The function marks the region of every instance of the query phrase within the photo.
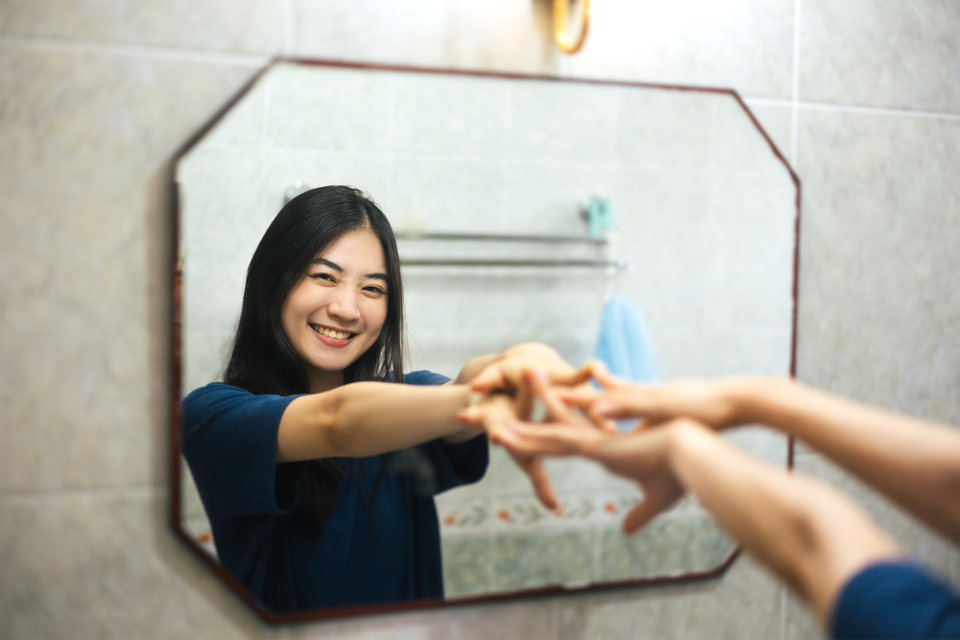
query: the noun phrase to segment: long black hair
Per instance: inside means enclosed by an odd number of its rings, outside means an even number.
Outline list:
[[[310,392],[307,372],[282,328],[282,311],[289,293],[306,275],[310,263],[344,234],[358,230],[368,230],[378,238],[383,252],[387,275],[387,314],[378,338],[372,346],[343,371],[343,383],[369,380],[403,382],[403,295],[398,252],[393,231],[385,215],[371,199],[358,190],[344,186],[327,186],[310,190],[294,198],[283,207],[268,228],[254,253],[248,268],[241,311],[232,351],[223,376],[224,382],[257,394],[293,395]],[[345,467],[334,459],[311,460],[299,482],[296,514],[309,532],[319,534],[333,507],[337,485]]]

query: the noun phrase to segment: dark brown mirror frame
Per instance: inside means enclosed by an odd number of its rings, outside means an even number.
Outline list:
[[[205,565],[264,621],[271,624],[300,622],[396,611],[405,611],[428,608],[585,592],[695,582],[721,577],[739,556],[741,549],[736,547],[723,562],[713,569],[680,575],[618,581],[573,588],[558,586],[500,594],[461,598],[454,600],[430,599],[388,605],[360,606],[309,610],[292,613],[278,613],[268,610],[257,600],[183,529],[181,522],[181,452],[182,432],[181,415],[182,367],[181,266],[179,262],[179,230],[180,200],[179,187],[174,175],[177,164],[250,90],[264,73],[278,62],[316,66],[423,73],[520,80],[546,80],[566,83],[629,87],[727,95],[734,99],[766,142],[774,156],[787,170],[796,188],[792,297],[793,302],[790,355],[790,376],[794,378],[796,370],[797,318],[801,197],[801,185],[798,176],[737,92],[731,89],[534,75],[317,60],[279,57],[272,60],[254,76],[175,153],[170,166],[170,196],[172,286],[171,291],[171,373],[170,377],[171,433],[169,456],[169,524],[174,535]],[[788,442],[787,467],[793,468],[794,443],[791,438]]]

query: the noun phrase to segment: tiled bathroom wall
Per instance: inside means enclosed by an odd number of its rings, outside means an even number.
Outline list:
[[[457,607],[276,628],[265,626],[173,540],[166,521],[167,435],[169,412],[169,186],[171,160],[179,147],[275,54],[377,62],[731,87],[739,91],[796,169],[804,186],[799,295],[798,378],[818,386],[911,414],[960,424],[957,271],[960,242],[956,222],[960,166],[959,6],[947,1],[816,0],[596,1],[586,47],[572,58],[556,52],[549,39],[550,4],[544,0],[427,0],[413,8],[376,0],[341,3],[330,0],[190,0],[156,4],[71,0],[9,0],[0,4],[0,274],[3,317],[0,452],[0,635],[12,637],[274,637],[817,637],[821,632],[807,611],[751,560],[741,557],[722,578],[704,583]],[[847,489],[914,554],[953,581],[960,580],[960,554],[813,453],[802,449],[796,467]],[[556,536],[556,554],[577,557],[569,540]],[[468,561],[471,552],[466,543],[456,556]]]

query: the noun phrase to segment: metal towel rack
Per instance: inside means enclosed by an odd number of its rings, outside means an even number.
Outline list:
[[[467,258],[401,258],[401,264],[405,266],[446,267],[460,266],[471,267],[580,267],[622,270],[629,267],[629,262],[622,259],[599,259],[581,258],[559,259]],[[609,238],[601,236],[471,233],[425,232],[404,230],[395,232],[398,241],[418,241],[427,240],[450,241],[508,242],[552,244],[575,244],[607,247],[610,243]]]

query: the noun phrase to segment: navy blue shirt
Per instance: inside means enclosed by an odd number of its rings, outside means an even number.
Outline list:
[[[831,636],[835,638],[960,638],[960,599],[948,585],[918,566],[907,561],[877,563],[867,567],[854,576],[842,589],[831,617]]]
[[[335,505],[319,538],[306,532],[292,513],[297,501],[297,483],[307,462],[277,464],[277,434],[282,413],[296,396],[256,395],[230,385],[214,383],[191,392],[183,402],[183,450],[208,516],[221,565],[237,578],[269,610],[284,612],[352,605],[392,603],[414,599],[443,597],[439,526],[433,495],[482,478],[488,463],[488,446],[484,435],[454,446],[437,439],[390,455],[371,508],[369,496],[384,457],[341,459],[349,467],[338,487]],[[422,370],[405,375],[407,384],[438,385],[449,378]]]

